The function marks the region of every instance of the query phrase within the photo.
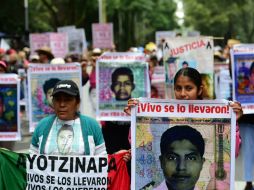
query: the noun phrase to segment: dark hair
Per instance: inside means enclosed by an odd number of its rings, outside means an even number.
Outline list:
[[[0,94],[0,99],[2,102],[2,104],[4,104],[4,95],[1,91]],[[3,106],[4,105],[2,105],[2,106]]]
[[[47,91],[52,88],[54,88],[56,84],[61,80],[57,78],[52,78],[46,81],[45,82],[43,85],[43,89],[45,96],[47,92]]]
[[[193,128],[187,125],[177,125],[179,126],[174,126],[168,129],[162,134],[160,144],[160,150],[162,155],[163,155],[167,153],[168,146],[174,142],[175,141],[179,140],[183,140],[185,139],[190,141],[198,150],[201,156],[202,157],[203,157],[205,149],[205,143],[203,138],[200,132]]]
[[[188,62],[187,61],[183,61],[182,64],[183,65],[188,65]]]
[[[254,62],[252,62],[249,70],[249,75],[253,74],[252,73],[252,70],[254,70]]]
[[[113,73],[112,74],[112,84],[113,84],[117,81],[117,77],[120,75],[128,75],[132,83],[133,83],[134,79],[133,73],[131,69],[126,67],[120,67],[116,69],[115,69]]]
[[[187,68],[182,68],[179,70],[178,71],[175,75],[174,80],[174,86],[176,83],[177,79],[181,76],[185,76],[189,77],[191,81],[195,84],[198,89],[199,90],[202,84],[202,78],[200,73],[195,69],[190,67],[185,67]],[[202,96],[197,97],[200,99],[202,99]]]

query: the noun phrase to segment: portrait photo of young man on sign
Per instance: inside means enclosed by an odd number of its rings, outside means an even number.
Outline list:
[[[235,130],[232,126],[230,112],[225,111],[226,105],[216,106],[211,101],[207,103],[196,105],[194,101],[191,105],[187,100],[186,103],[180,103],[174,100],[139,99],[139,105],[136,111],[132,110],[136,115],[136,119],[132,116],[132,144],[133,161],[132,162],[133,175],[132,180],[133,188],[145,190],[149,188],[155,190],[202,190],[223,189],[231,190],[233,187],[230,185],[234,175],[234,156],[230,156],[235,154],[233,132]],[[207,107],[204,110],[193,113],[193,106],[196,108]],[[216,114],[212,114],[210,108],[217,108]]]
[[[96,88],[98,97],[97,98],[97,118],[104,121],[116,119],[119,120],[129,120],[125,113],[124,114],[123,109],[130,98],[145,97],[149,97],[150,93],[150,84],[148,70],[148,63],[146,62],[142,53],[111,53],[107,52],[100,56],[100,57],[97,61],[97,67]]]
[[[195,185],[199,178],[205,159],[203,156],[205,151],[205,143],[203,138],[200,132],[193,128],[187,125],[178,125],[180,126],[175,126],[168,129],[162,134],[160,144],[160,148],[161,154],[159,158],[160,159],[160,163],[165,179],[155,190],[164,189],[194,189]]]

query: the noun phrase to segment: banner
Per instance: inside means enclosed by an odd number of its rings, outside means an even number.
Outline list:
[[[215,89],[215,95],[216,99],[223,99],[232,100],[232,80],[230,75],[229,68],[228,64],[224,63],[218,64],[220,63],[215,63],[214,83]]]
[[[123,110],[127,104],[127,100],[131,98],[142,97],[150,97],[150,84],[148,72],[148,64],[145,60],[144,54],[140,53],[114,53],[108,52],[101,55],[97,61],[96,72],[96,76],[97,104],[97,114],[96,112],[97,119],[105,121],[110,120],[126,121],[131,120]]]
[[[243,110],[244,114],[249,114],[254,113],[254,44],[241,44],[237,45],[234,45],[231,51],[232,68],[233,88],[233,98],[241,103]]]
[[[118,190],[120,186],[122,190],[130,190],[130,180],[127,169],[126,163],[123,159],[123,153],[113,155],[99,156],[57,156],[24,154],[12,152],[4,149],[0,149],[0,159],[1,163],[0,176],[0,189],[9,190],[32,190],[36,189],[45,190],[100,190]]]
[[[68,53],[73,54],[83,54],[85,50],[86,52],[87,50],[87,45],[86,41],[85,30],[83,29],[78,29],[74,26],[66,26],[62,27],[58,27],[57,30],[60,33],[66,33],[68,36]]]
[[[166,73],[166,80],[168,91],[168,95],[169,99],[174,97],[173,88],[173,82],[175,74],[178,70],[184,67],[191,67],[197,69],[201,73],[202,77],[202,81],[204,88],[202,96],[203,96],[203,99],[214,99],[214,89],[213,74],[214,70],[213,49],[214,45],[213,44],[213,39],[210,37],[177,37],[173,38],[166,38],[163,47],[163,56]]]
[[[12,141],[21,140],[20,118],[19,116],[20,108],[19,104],[20,98],[20,80],[18,79],[18,75],[14,74],[0,74],[0,141]]]
[[[235,145],[235,135],[236,123],[235,115],[229,106],[227,101],[218,100],[194,101],[148,99],[140,98],[139,103],[136,107],[132,108],[131,130],[132,134],[132,174],[131,185],[132,189],[167,189],[166,182],[172,188],[176,190],[185,189],[205,190],[209,189],[225,189],[230,190],[234,189]]]
[[[68,38],[67,34],[63,33],[49,33],[49,42],[51,50],[54,56],[57,57],[64,58],[68,52]]]
[[[92,42],[93,48],[109,48],[109,49],[113,48],[114,41],[113,38],[114,34],[113,33],[113,24],[111,23],[93,23],[92,26]]]
[[[63,33],[43,33],[39,34],[35,33],[36,34],[30,34],[29,36],[31,51],[31,55],[36,54],[35,50],[39,49],[44,46],[46,46],[50,48],[52,52],[55,57],[65,57],[65,56],[68,52],[68,39],[67,34]]]
[[[29,39],[30,47],[31,55],[38,54],[34,51],[38,49],[39,49],[44,46],[50,47],[49,40],[49,35],[46,33],[36,33],[32,34],[29,34]]]
[[[156,43],[157,46],[162,43],[162,40],[168,38],[174,37],[176,36],[176,32],[174,31],[156,31],[155,35]]]
[[[72,80],[77,83],[77,84],[81,89],[81,69],[80,64],[76,63],[71,63],[69,64],[61,64],[57,65],[45,64],[29,64],[28,73],[28,89],[29,111],[29,131],[32,132],[40,120],[48,115],[53,113],[52,104],[52,98],[51,94],[55,84],[61,80]],[[82,93],[81,96],[82,99]]]

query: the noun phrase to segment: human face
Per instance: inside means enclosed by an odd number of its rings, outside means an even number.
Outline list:
[[[189,140],[184,139],[175,141],[169,145],[166,154],[160,156],[160,161],[164,176],[168,186],[170,186],[170,189],[179,190],[190,190],[194,188],[197,181],[198,181],[202,168],[204,161],[199,152],[196,146],[192,144]]]
[[[63,129],[65,130],[60,131],[58,135],[57,140],[58,149],[61,154],[69,154],[70,152],[73,140],[73,131],[67,129]]]
[[[47,99],[49,106],[50,104],[51,108],[53,103],[52,102],[53,97],[51,96],[53,91],[53,88],[51,88],[47,91],[46,98]]]
[[[79,107],[79,103],[76,97],[69,95],[65,93],[59,92],[53,98],[53,107],[55,112],[59,119],[64,120],[72,120],[76,118],[76,113]]]
[[[127,100],[131,98],[131,93],[133,89],[133,84],[128,75],[120,75],[117,77],[117,81],[112,85],[114,86],[113,89],[114,92],[116,97],[116,100]]]
[[[40,53],[38,54],[40,63],[49,63],[49,59],[48,59],[47,55],[43,54],[44,53]]]
[[[181,100],[197,100],[198,98],[202,93],[203,86],[200,86],[199,90],[198,88],[192,80],[187,76],[180,75],[177,80],[174,86],[175,98]]]

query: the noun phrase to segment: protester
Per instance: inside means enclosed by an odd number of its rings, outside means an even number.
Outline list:
[[[20,62],[18,62],[18,55],[16,51],[17,50],[11,49],[10,49],[6,51],[6,59],[5,57],[7,64],[7,70],[9,73],[13,73],[18,74],[18,69],[23,68],[23,64]]]
[[[29,62],[26,57],[26,52],[24,51],[18,51],[18,59],[19,65],[20,65],[24,68],[28,68]]]
[[[89,63],[88,59],[86,55],[83,55],[81,60],[80,61],[81,66],[82,78],[82,86],[83,86],[88,82],[89,78],[89,70],[88,72],[89,68],[88,70]],[[89,90],[90,92],[90,89]]]
[[[161,155],[159,156],[161,168],[163,172],[165,179],[159,186],[153,190],[163,190],[167,189],[172,190],[193,190],[199,178],[203,165],[205,161],[204,155],[205,151],[205,144],[204,139],[199,131],[187,125],[180,125],[171,127],[164,132],[161,137],[160,146]]]
[[[254,133],[254,114],[243,114],[243,116],[238,120],[241,137],[241,150],[243,165],[243,178],[246,183],[244,190],[253,190],[253,186],[252,182],[254,179],[253,175],[254,163],[254,153],[253,149],[254,143],[254,137],[253,139]],[[232,63],[230,57],[230,49],[235,45],[240,43],[240,41],[238,40],[233,39],[229,39],[226,46],[225,47],[223,52],[223,56],[229,63],[229,68],[231,79],[232,77]],[[248,74],[245,69],[241,68],[242,75],[244,73]],[[249,76],[247,76],[248,81],[249,80]],[[242,71],[245,70],[244,72]]]
[[[29,62],[32,63],[39,63],[39,57],[36,53],[35,55],[31,55],[29,59]]]
[[[105,145],[101,129],[98,123],[93,119],[79,113],[80,98],[80,94],[79,89],[75,82],[71,80],[62,80],[56,84],[54,88],[52,93],[53,99],[53,107],[55,114],[49,116],[41,120],[36,127],[32,137],[32,141],[30,147],[30,153],[36,154],[61,155],[61,154],[68,155],[105,155],[107,154]],[[62,129],[63,125],[65,129],[71,131],[65,127],[71,126],[72,130],[73,128],[72,137],[70,138],[72,143],[68,142],[68,148],[62,148],[63,141],[66,142],[66,134],[71,134],[68,132],[63,133]],[[121,150],[116,153],[121,153],[125,152],[123,158],[126,162],[130,160],[130,156],[129,151]]]
[[[201,100],[202,98],[203,88],[201,75],[196,69],[189,67],[185,68],[183,68],[179,70],[176,74],[174,78],[174,88],[175,98],[179,100]],[[242,108],[240,103],[236,101],[232,102],[230,102],[229,106],[231,107],[236,114],[236,119],[238,120],[243,114]],[[130,115],[131,111],[131,107],[137,105],[138,103],[138,99],[133,98],[128,100],[128,104],[124,109],[125,112]],[[240,147],[239,148],[240,144],[236,144],[236,152],[238,152]],[[237,125],[237,135],[238,138],[240,135],[239,130]]]
[[[60,57],[56,57],[58,58],[53,58],[50,62],[50,64],[65,64],[65,60],[62,58]]]
[[[183,68],[179,70],[176,74],[174,78],[174,86],[175,98],[179,100],[202,100],[202,96],[203,88],[201,75],[196,69],[189,67],[185,68]],[[229,106],[232,107],[233,111],[237,114],[236,115],[237,120],[241,117],[243,113],[241,105],[239,102],[230,102]],[[129,116],[131,112],[131,107],[137,105],[138,103],[138,99],[133,98],[129,100],[128,99],[128,103],[124,110]],[[238,147],[236,143],[236,152],[240,151],[239,150],[239,145],[238,143]],[[240,136],[239,131],[239,129],[237,129],[237,136]]]
[[[92,68],[90,75],[89,74],[90,87],[95,88],[96,86],[96,62],[99,57],[102,53],[101,49],[99,48],[94,48],[92,52],[91,60]]]
[[[7,66],[5,62],[4,61],[0,61],[0,74],[7,73]]]
[[[2,48],[0,48],[0,61],[3,61],[4,59],[5,54],[5,50]]]
[[[39,57],[39,62],[42,63],[50,63],[50,62],[54,57],[54,55],[52,53],[50,48],[46,46],[44,46],[40,48],[36,50],[35,49],[35,53],[36,51]]]
[[[75,82],[68,80],[64,80],[57,83],[53,90],[52,97],[53,95],[53,107],[55,114],[47,117],[41,120],[38,125],[35,129],[32,139],[30,150],[31,153],[52,154],[63,154],[86,155],[103,155],[107,154],[105,145],[101,129],[98,123],[93,119],[83,115],[79,113],[80,98],[80,94],[79,89]],[[71,147],[67,153],[66,150],[63,151],[57,143],[57,139],[59,135],[59,131],[64,124],[72,126],[74,133],[74,139]]]

